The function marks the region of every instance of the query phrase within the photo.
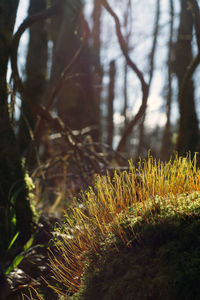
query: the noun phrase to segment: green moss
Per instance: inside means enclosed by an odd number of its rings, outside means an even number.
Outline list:
[[[102,176],[97,176],[95,186],[88,189],[81,197],[81,206],[79,201],[74,201],[73,205],[66,214],[66,223],[63,230],[64,235],[62,243],[55,242],[55,246],[63,259],[59,261],[59,268],[57,261],[52,258],[51,265],[58,281],[65,284],[73,294],[72,299],[102,299],[128,299],[132,300],[159,299],[200,299],[198,290],[200,274],[199,267],[199,258],[200,182],[200,170],[197,166],[197,157],[192,158],[189,154],[185,157],[176,157],[165,163],[154,159],[150,155],[147,160],[141,161],[135,166],[130,162],[130,172],[115,172],[113,178]]]
[[[39,217],[38,212],[37,214],[36,208],[34,203],[34,199],[35,195],[34,194],[35,186],[32,179],[29,175],[27,171],[26,170],[24,178],[27,190],[29,205],[30,203],[30,207],[32,211],[33,217],[33,219],[36,223]]]
[[[160,299],[179,300],[200,299],[199,287],[200,283],[200,216],[199,212],[200,204],[200,197],[198,193],[187,195],[180,195],[178,199],[176,209],[171,207],[169,198],[168,205],[164,206],[159,199],[153,204],[157,209],[155,214],[152,218],[152,209],[146,211],[145,216],[148,217],[145,222],[141,217],[135,217],[135,208],[131,207],[125,212],[121,213],[121,223],[129,239],[129,247],[126,247],[119,237],[113,233],[105,240],[98,255],[93,253],[88,253],[86,266],[79,292],[72,297],[72,299],[97,300],[134,300]]]

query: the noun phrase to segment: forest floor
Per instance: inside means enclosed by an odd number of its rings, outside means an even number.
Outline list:
[[[57,300],[58,297],[48,285],[55,285],[55,280],[48,262],[50,251],[48,250],[54,250],[50,242],[53,237],[52,233],[55,223],[60,223],[62,219],[61,217],[59,218],[53,215],[49,215],[45,214],[40,216],[38,223],[38,227],[36,231],[33,244],[26,254],[23,259],[17,267],[6,277],[0,280],[0,300],[12,300],[31,299],[31,295],[35,295],[34,289],[36,290],[46,299],[53,300]]]

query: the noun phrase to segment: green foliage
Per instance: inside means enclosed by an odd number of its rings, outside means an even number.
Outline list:
[[[35,197],[34,193],[35,187],[34,183],[32,179],[29,175],[27,171],[25,173],[25,179],[24,177],[25,181],[26,187],[28,191],[28,200],[30,203],[30,205],[33,215],[34,220],[36,223],[39,216],[37,212],[36,213],[36,209],[34,203],[34,197]]]
[[[20,254],[16,256],[10,265],[7,269],[5,273],[7,275],[15,269],[13,268],[16,268],[20,263],[25,256],[26,252],[30,249],[33,243],[34,239],[33,235],[24,246],[24,251],[20,253]],[[19,232],[18,232],[13,239],[10,244],[8,250],[9,251],[12,246],[17,238],[19,234]]]
[[[15,242],[19,234],[19,232],[17,232],[11,241],[8,247],[8,252],[10,250],[12,246]]]
[[[5,273],[7,275],[15,269],[13,268],[16,268],[20,263],[24,257],[25,256],[20,254],[18,255],[14,258],[14,259],[12,263],[8,268]]]
[[[8,240],[8,246],[4,245],[4,247],[6,247],[5,251],[4,264],[9,258],[9,262],[12,258],[12,262],[7,269],[5,273],[7,275],[17,267],[24,257],[26,252],[31,246],[33,242],[33,236],[31,236],[24,246],[20,245],[20,249],[19,246],[18,241],[22,232],[18,231],[17,222],[16,201],[24,187],[23,183],[18,189],[15,189],[15,191],[10,199],[9,214],[9,234],[7,238]],[[29,174],[25,172],[24,180],[25,182],[25,187],[27,190],[28,197],[27,201],[31,201],[32,203],[33,197],[33,193],[34,185],[31,179],[28,175]],[[13,252],[17,256],[13,257]],[[19,254],[19,250],[24,250],[22,251]],[[35,211],[33,206],[32,204],[33,209],[31,210]],[[15,248],[17,248],[17,251],[15,251]],[[22,168],[23,166],[23,161],[22,163]],[[14,187],[13,185],[13,189],[14,191]]]

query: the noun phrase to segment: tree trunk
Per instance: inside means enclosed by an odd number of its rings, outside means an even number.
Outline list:
[[[10,55],[10,49],[18,4],[19,1],[13,0],[1,1],[0,8],[0,267],[2,268],[5,264],[5,262],[8,246],[11,240],[16,233],[19,232],[19,236],[15,244],[16,249],[24,244],[30,237],[31,231],[32,213],[27,199],[28,193],[24,179],[24,172],[21,163],[21,158],[18,150],[15,136],[10,121],[8,103],[7,84],[6,79],[9,55]],[[14,221],[14,214],[16,218],[16,225]]]
[[[116,72],[115,61],[111,61],[110,66],[109,74],[110,80],[109,86],[108,105],[108,111],[107,126],[107,130],[108,134],[107,139],[107,144],[112,147],[113,142],[114,128],[113,118],[114,110],[114,100],[115,94],[114,96],[115,86],[115,76]]]
[[[71,68],[64,84],[57,95],[56,102],[54,107],[60,117],[66,125],[76,130],[80,130],[88,126],[95,127],[95,129],[90,132],[93,140],[97,141],[99,136],[99,120],[98,113],[99,107],[95,100],[92,78],[90,50],[87,41],[84,37],[86,32],[84,26],[86,23],[82,15],[82,5],[80,0],[72,0],[64,3],[63,6],[62,15],[58,18],[54,18],[52,26],[53,28],[53,34],[52,36],[54,45],[51,82],[52,86],[54,85],[56,81],[62,73],[65,67],[69,65],[77,51],[81,48],[80,54]]]
[[[92,63],[93,68],[92,75],[93,87],[94,95],[94,99],[96,106],[96,119],[99,125],[98,136],[97,140],[101,140],[101,129],[100,122],[101,114],[100,105],[101,97],[102,85],[103,73],[103,69],[101,65],[100,53],[101,45],[101,21],[102,7],[99,1],[100,0],[94,0],[94,5],[92,17],[93,21],[93,26],[91,31],[92,47],[91,45]]]
[[[133,12],[132,11],[132,5],[131,0],[128,0],[127,7],[124,14],[124,23],[125,39],[128,51],[129,53],[130,47],[130,36],[131,38],[133,24],[132,20],[132,16]],[[124,128],[126,128],[128,124],[127,112],[128,108],[128,73],[129,71],[127,62],[125,59],[124,68],[124,76],[123,80],[124,84],[123,92],[124,100],[123,113],[122,111],[124,118]],[[124,147],[125,151],[125,152],[129,151],[127,144],[127,140]]]
[[[166,124],[164,129],[162,145],[161,153],[161,157],[164,161],[165,160],[169,159],[170,152],[172,151],[172,142],[171,127],[171,123],[170,119],[171,113],[172,92],[172,58],[173,50],[172,52],[173,47],[173,43],[174,23],[174,7],[173,0],[170,0],[170,30],[168,46],[168,59],[167,63],[168,73],[168,82],[167,101],[166,105],[167,113],[166,111],[167,119]]]
[[[191,153],[197,152],[198,136],[198,122],[195,108],[194,93],[194,86],[192,78],[189,79],[187,83],[187,88],[184,89],[184,94],[182,91],[182,84],[184,76],[187,71],[187,69],[191,62],[193,57],[192,54],[192,44],[193,22],[192,14],[190,10],[188,10],[188,0],[181,0],[181,8],[180,21],[178,33],[178,39],[176,43],[175,73],[176,73],[178,79],[179,91],[179,102],[180,120],[178,140],[177,149],[180,155],[184,155],[187,151],[191,151]]]
[[[154,28],[153,37],[153,41],[151,51],[149,55],[149,67],[150,65],[149,72],[149,78],[148,82],[149,90],[150,92],[151,85],[153,78],[155,66],[155,57],[157,44],[159,31],[160,10],[160,0],[157,0],[156,3],[156,12]],[[145,125],[146,113],[146,109],[141,119],[141,122],[139,126],[139,141],[137,151],[137,156],[140,157],[143,155],[144,155],[145,135]]]
[[[22,103],[20,120],[19,125],[19,132],[18,136],[20,153],[26,155],[27,150],[31,140],[30,135],[30,129],[33,130],[36,122],[37,116],[37,106],[41,101],[45,88],[46,81],[47,77],[47,54],[48,50],[47,45],[47,37],[46,20],[35,24],[30,27],[30,33],[26,66],[25,75],[26,77],[24,86],[25,88],[24,94],[22,96]],[[44,10],[46,7],[46,0],[31,0],[29,10],[29,16],[33,15],[39,12]],[[32,149],[34,148],[36,151],[37,147],[31,147],[31,148],[28,154],[27,163],[28,167],[35,167],[35,151]],[[37,137],[34,138],[37,140]]]

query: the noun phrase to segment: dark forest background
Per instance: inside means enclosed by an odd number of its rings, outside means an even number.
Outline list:
[[[8,254],[12,257],[17,253],[30,237],[34,229],[32,212],[25,174],[31,177],[35,185],[35,193],[34,200],[40,209],[45,209],[52,213],[62,203],[62,207],[66,208],[72,197],[92,183],[96,174],[105,174],[108,169],[111,173],[113,168],[126,168],[128,159],[133,158],[135,162],[140,158],[147,157],[149,149],[154,156],[166,161],[176,150],[181,156],[190,151],[192,155],[200,150],[199,135],[199,72],[198,67],[200,60],[200,17],[198,0],[164,1],[168,4],[163,8],[161,0],[143,1],[127,0],[119,1],[93,0],[84,2],[79,0],[30,0],[27,18],[23,21],[19,27],[15,28],[16,17],[20,0],[0,0],[0,226],[0,260],[3,267],[9,245],[16,233],[20,233],[15,243],[14,253]],[[156,87],[155,75],[164,78],[163,88],[159,95],[163,102],[160,113],[160,123],[150,126],[148,121],[148,101],[151,95],[151,89]],[[20,39],[25,32],[29,32],[27,48],[19,52]],[[23,66],[18,60],[23,55]],[[148,14],[143,14],[143,8]],[[177,106],[177,112],[172,110]]]

